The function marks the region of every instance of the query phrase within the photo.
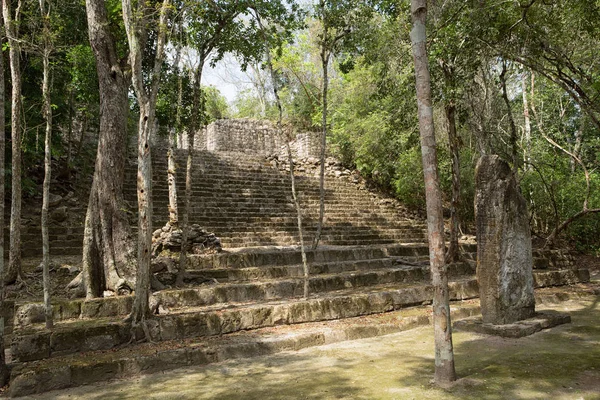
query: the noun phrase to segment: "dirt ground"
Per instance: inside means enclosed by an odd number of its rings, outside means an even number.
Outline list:
[[[31,398],[40,399],[242,399],[248,400],[281,399],[548,399],[600,399],[600,299],[570,301],[549,308],[569,312],[574,322],[519,339],[506,339],[455,331],[454,340],[457,372],[460,378],[452,387],[445,389],[436,388],[431,382],[434,364],[431,328],[420,328],[397,334],[310,348],[300,351],[242,360],[234,360],[207,366],[183,369],[145,376],[126,381],[118,381],[47,393]]]

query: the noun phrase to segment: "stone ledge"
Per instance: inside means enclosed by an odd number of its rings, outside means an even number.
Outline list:
[[[420,306],[372,316],[352,318],[344,321],[334,321],[326,323],[310,323],[293,326],[282,326],[201,339],[155,343],[148,343],[116,350],[88,352],[45,360],[16,364],[12,370],[9,392],[10,397],[30,395],[47,391],[89,384],[112,379],[124,379],[147,374],[195,365],[203,365],[233,359],[238,359],[271,354],[284,351],[296,351],[304,348],[350,340],[354,340],[395,333],[431,324],[430,306]],[[451,305],[452,318],[463,318],[478,314],[479,310],[477,302]]]
[[[380,287],[357,293],[332,293],[323,297],[241,305],[231,308],[210,308],[188,309],[185,313],[160,315],[149,321],[149,329],[153,340],[157,342],[178,339],[184,339],[222,335],[242,330],[249,330],[285,324],[297,324],[309,322],[333,320],[387,312],[416,305],[430,303],[433,296],[433,287],[427,283],[401,287],[389,286]],[[11,348],[13,359],[18,362],[29,361],[93,350],[108,350],[127,343],[131,339],[130,325],[122,320],[112,319],[101,319],[97,320],[82,320],[59,324],[51,332],[45,329],[32,327],[12,337]],[[477,285],[474,279],[449,282],[450,299],[460,300],[477,297]],[[138,336],[143,337],[141,329]]]
[[[553,311],[547,310],[542,312],[537,312],[534,317],[508,324],[495,325],[483,322],[481,317],[473,317],[458,321],[453,324],[454,329],[485,334],[498,336],[508,338],[518,338],[531,335],[544,329],[548,329],[563,324],[570,323],[571,319],[570,315]]]

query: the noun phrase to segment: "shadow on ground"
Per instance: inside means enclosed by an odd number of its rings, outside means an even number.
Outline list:
[[[256,400],[285,399],[550,399],[600,399],[600,303],[591,301],[572,301],[551,308],[570,312],[574,323],[554,328],[525,338],[507,339],[462,332],[455,332],[455,352],[457,369],[460,379],[449,389],[436,388],[431,382],[434,367],[432,328],[420,328],[397,334],[376,338],[345,342],[275,355],[242,360],[234,360],[202,367],[183,369],[141,377],[127,381],[114,382],[49,393],[34,398],[39,399],[148,399],[233,399]]]

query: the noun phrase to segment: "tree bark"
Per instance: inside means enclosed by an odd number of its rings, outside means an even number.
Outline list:
[[[179,41],[176,50],[176,54],[174,63],[178,76],[178,90],[177,103],[174,105],[176,118],[175,119],[175,126],[169,129],[167,160],[167,177],[169,201],[169,225],[174,229],[178,229],[179,225],[179,213],[177,201],[177,185],[176,181],[177,171],[177,167],[175,157],[175,150],[177,147],[177,138],[181,133],[180,129],[181,125],[181,117],[183,102],[183,78],[179,67],[181,56],[181,45]]]
[[[3,53],[0,51],[0,229],[0,308],[4,309],[4,281],[2,278],[4,275],[4,245],[5,185],[5,99],[4,60]],[[4,326],[5,324],[4,317],[0,315],[0,387],[6,385],[9,379],[9,372],[5,358],[4,333]],[[2,20],[0,17],[0,45],[3,45],[3,28]]]
[[[203,119],[204,110],[201,89],[202,72],[204,64],[204,60],[202,57],[198,65],[195,73],[193,94],[192,117],[190,126],[188,130],[188,145],[186,171],[186,180],[184,206],[182,218],[182,240],[179,263],[179,268],[176,280],[176,285],[179,286],[183,285],[186,271],[187,249],[187,245],[189,233],[189,215],[191,211],[192,178],[193,174],[193,162],[195,133],[203,126],[198,121]]]
[[[277,78],[273,66],[270,47],[259,14],[255,10],[257,20],[261,28],[266,47],[266,53],[267,63],[272,83],[273,92],[278,110],[277,135],[285,140],[290,170],[290,179],[292,196],[297,216],[297,222],[303,268],[304,280],[303,296],[306,300],[309,295],[309,270],[305,248],[302,224],[302,218],[301,209],[296,189],[293,157],[290,145],[290,139],[289,135],[283,135],[282,125],[283,119],[283,109],[280,97]]]
[[[176,183],[176,168],[175,153],[176,141],[175,128],[170,128],[169,131],[167,159],[167,175],[169,202],[169,224],[173,229],[177,229],[179,224],[178,221],[177,188]]]
[[[21,199],[22,195],[21,184],[22,165],[21,148],[21,111],[22,106],[21,93],[20,44],[18,38],[18,24],[20,20],[21,0],[18,1],[14,16],[11,10],[11,1],[3,0],[3,16],[9,47],[11,78],[12,87],[11,118],[12,160],[12,165],[10,239],[9,262],[4,278],[5,284],[12,284],[20,277],[21,271]]]
[[[328,28],[325,20],[323,20],[323,35],[324,41],[321,50],[321,57],[323,72],[322,110],[322,134],[321,141],[320,164],[320,172],[319,189],[320,193],[319,204],[319,216],[316,233],[313,242],[313,249],[317,248],[320,241],[324,219],[325,205],[325,189],[324,185],[325,175],[325,164],[327,133],[327,109],[328,105],[327,101],[328,87],[328,66],[331,52],[327,48],[326,40],[328,33]],[[320,6],[324,8],[323,1]],[[323,11],[324,16],[325,11]]]
[[[449,246],[446,255],[446,262],[456,262],[459,258],[459,245],[458,240],[460,225],[460,218],[458,212],[460,201],[460,140],[457,134],[455,112],[456,114],[456,106],[451,102],[445,105],[445,111],[448,122],[448,134],[451,160],[452,180],[451,218]]]
[[[431,97],[430,78],[427,52],[426,47],[426,34],[425,27],[427,10],[426,5],[426,0],[411,0],[412,23],[411,38],[415,68],[419,123],[426,196],[426,204],[428,220],[428,230],[432,283],[434,287],[433,310],[433,317],[435,348],[435,382],[440,385],[448,384],[456,379],[452,341],[452,336],[449,303],[447,268],[444,261],[444,233],[443,216],[437,162],[436,146]]]
[[[52,117],[50,83],[50,54],[51,50],[49,20],[49,13],[46,15],[45,4],[45,0],[40,0],[40,11],[44,26],[43,31],[44,42],[43,51],[43,82],[42,87],[43,107],[43,113],[45,121],[45,160],[44,164],[45,170],[43,185],[43,195],[41,215],[41,221],[43,261],[43,286],[45,317],[45,325],[47,329],[53,329],[53,317],[50,293],[50,280],[49,269],[50,257],[48,225],[48,218],[51,172],[51,151]]]
[[[523,113],[524,119],[524,138],[525,143],[523,153],[524,157],[524,167],[527,171],[531,162],[530,156],[531,138],[531,121],[529,111],[528,99],[527,94],[527,75],[524,69],[521,80],[522,88]]]
[[[518,144],[517,142],[518,138],[516,125],[514,119],[510,102],[508,97],[506,81],[507,68],[505,60],[502,65],[502,70],[499,76],[500,78],[502,93],[502,97],[504,101],[507,108],[507,113],[509,121],[510,127],[510,139],[512,164],[512,168],[515,173],[515,176],[518,177],[517,171],[521,165],[520,160],[518,154]]]
[[[133,87],[139,104],[140,112],[138,126],[138,162],[137,185],[138,211],[138,244],[137,267],[135,297],[131,313],[131,320],[133,329],[140,324],[144,329],[147,339],[151,339],[144,324],[151,314],[149,306],[150,282],[150,271],[152,236],[152,170],[150,141],[152,132],[155,126],[156,103],[166,40],[166,32],[167,16],[170,0],[164,0],[161,7],[154,64],[148,87],[144,82],[142,67],[142,36],[145,32],[142,24],[146,21],[141,21],[134,15],[131,0],[122,0],[123,17],[129,45]],[[137,15],[145,15],[142,11],[146,4],[138,3]]]
[[[123,188],[125,161],[127,148],[126,143],[129,78],[117,55],[115,40],[111,34],[104,0],[86,0],[86,6],[90,43],[95,55],[100,91],[100,122],[98,147],[92,187],[89,199],[85,225],[83,248],[83,279],[87,298],[100,297],[106,289],[121,294],[129,293],[133,290],[135,279],[135,247],[132,238],[130,225],[125,210],[123,195]]]

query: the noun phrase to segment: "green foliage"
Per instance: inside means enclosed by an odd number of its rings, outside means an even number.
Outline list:
[[[236,118],[252,118],[256,119],[261,117],[262,113],[261,101],[253,90],[247,89],[238,93],[234,101],[233,106],[235,111],[233,116]]]
[[[228,118],[231,116],[228,103],[224,96],[220,92],[216,87],[212,86],[205,86],[202,91],[204,96],[205,105],[206,119],[205,123],[208,124],[218,119]]]

